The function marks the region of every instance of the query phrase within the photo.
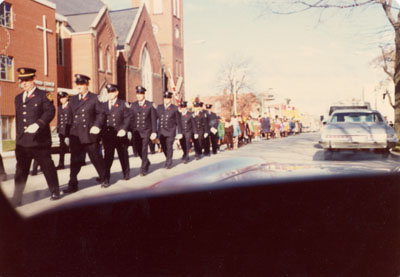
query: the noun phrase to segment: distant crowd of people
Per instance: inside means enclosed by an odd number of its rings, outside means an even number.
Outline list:
[[[273,119],[265,113],[263,117],[259,116],[258,118],[246,117],[240,115],[228,117],[219,117],[218,133],[219,141],[219,145],[225,144],[227,149],[230,150],[240,147],[253,141],[258,141],[263,138],[266,140],[285,137],[292,135],[296,135],[302,132],[302,125],[300,121],[293,118],[290,120],[285,117],[281,118],[277,115]]]

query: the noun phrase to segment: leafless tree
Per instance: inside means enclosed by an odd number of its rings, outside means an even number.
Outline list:
[[[232,55],[234,56],[229,57],[225,63],[222,66],[217,76],[216,85],[223,91],[229,93],[230,99],[232,106],[233,114],[236,115],[237,113],[237,94],[245,89],[250,90],[252,86],[251,83],[252,74],[253,70],[253,66],[250,58],[248,57],[237,54]]]
[[[386,79],[380,81],[376,88],[376,89],[381,90],[386,90],[383,94],[383,100],[387,95],[390,105],[395,108],[390,91],[389,92],[388,86],[392,86],[395,80],[394,75],[394,70],[395,52],[393,46],[385,47],[381,45],[379,46],[381,50],[381,55],[372,60],[371,65],[382,68],[386,75]]]
[[[400,14],[399,9],[393,5],[396,0],[256,0],[257,4],[264,7],[264,11],[276,14],[290,14],[304,12],[313,9],[323,11],[329,9],[346,10],[360,8],[364,7],[365,8],[375,5],[380,6],[383,11],[382,16],[385,16],[388,20],[393,28],[394,32],[394,70],[393,75],[395,98],[394,104],[395,118],[395,129],[399,137],[400,135]]]

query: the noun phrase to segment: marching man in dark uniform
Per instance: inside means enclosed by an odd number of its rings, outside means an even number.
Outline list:
[[[206,107],[206,111],[208,114],[208,122],[210,130],[210,137],[212,148],[212,152],[213,154],[217,154],[218,148],[218,124],[219,122],[217,114],[211,111],[212,105],[210,104],[206,104],[205,107]]]
[[[64,193],[72,193],[78,191],[78,181],[77,176],[84,162],[85,155],[83,153],[88,153],[90,159],[99,175],[99,181],[102,187],[106,186],[105,181],[105,164],[99,150],[99,138],[100,128],[104,125],[105,115],[97,95],[88,90],[90,77],[80,74],[75,74],[75,81],[78,94],[71,97],[69,105],[72,111],[73,119],[70,131],[70,141],[71,159],[70,178],[67,189],[64,190]]]
[[[183,159],[185,164],[188,163],[189,159],[189,151],[191,147],[191,138],[194,137],[194,139],[198,139],[198,136],[193,114],[191,112],[187,111],[187,101],[182,101],[180,105],[181,109],[181,115],[182,133],[183,137],[180,140],[180,144],[183,151],[183,155],[182,159]]]
[[[58,120],[57,121],[57,129],[60,142],[60,154],[59,163],[56,169],[64,169],[65,167],[64,162],[64,158],[65,154],[68,150],[69,140],[69,135],[70,129],[72,122],[72,112],[69,106],[69,96],[67,92],[59,92],[59,97],[60,105],[58,106],[57,115]]]
[[[158,132],[162,149],[166,158],[165,168],[169,169],[172,168],[173,145],[177,131],[178,131],[177,139],[182,139],[181,124],[181,120],[179,111],[177,106],[172,103],[172,92],[164,92],[163,99],[164,97],[164,104],[160,104],[157,108],[157,116],[159,120]]]
[[[19,74],[18,79],[24,91],[15,97],[16,121],[16,148],[15,152],[17,163],[15,177],[15,187],[13,201],[16,206],[21,206],[23,192],[25,187],[32,159],[37,160],[45,176],[51,195],[50,199],[53,200],[59,199],[59,183],[56,169],[53,161],[51,157],[51,144],[50,123],[55,115],[55,108],[51,94],[37,88],[34,83],[36,70],[29,68],[20,68],[17,70]]]
[[[202,139],[202,147],[204,152],[203,152],[205,156],[210,156],[210,140],[209,136],[210,132],[210,128],[209,124],[208,113],[205,108],[203,102],[200,102],[200,112],[202,115],[204,119],[203,119],[206,125],[205,133]]]
[[[204,142],[208,137],[208,122],[207,117],[205,117],[202,111],[202,109],[199,102],[195,102],[193,103],[194,111],[194,119],[198,135],[198,139],[195,139],[195,144],[194,142],[195,150],[195,154],[196,160],[200,159],[202,155],[202,151]]]
[[[146,89],[141,86],[136,86],[136,93],[137,101],[132,103],[131,108],[131,119],[132,139],[134,146],[138,151],[138,153],[142,161],[141,165],[140,174],[141,176],[145,176],[148,172],[150,164],[151,164],[148,158],[148,147],[150,140],[156,139],[157,135],[157,117],[155,109],[153,106],[152,102],[145,100],[145,95]]]
[[[116,148],[121,165],[123,175],[125,180],[129,180],[129,174],[130,168],[129,164],[128,147],[129,144],[127,136],[127,132],[130,122],[130,106],[123,100],[118,98],[119,91],[117,85],[109,84],[106,87],[108,94],[108,101],[102,104],[105,111],[106,120],[105,127],[102,132],[102,137],[105,156],[104,157],[106,171],[105,184],[103,187],[108,187],[110,183],[110,171],[113,163],[115,150]]]

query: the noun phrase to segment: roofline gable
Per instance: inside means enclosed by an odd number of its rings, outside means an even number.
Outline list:
[[[51,2],[47,0],[33,0],[33,1],[41,4],[51,8],[54,9],[56,9],[56,4]]]
[[[89,27],[90,28],[94,28],[92,29],[96,28],[100,21],[102,17],[103,17],[107,10],[107,6],[103,6],[102,9],[101,9],[92,23]]]
[[[143,12],[145,5],[146,4],[142,3],[136,16],[133,23],[131,28],[127,36],[125,43],[125,45],[129,45],[130,42],[135,32],[139,19]]]

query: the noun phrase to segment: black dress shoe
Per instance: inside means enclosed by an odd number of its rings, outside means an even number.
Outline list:
[[[55,168],[58,170],[63,169],[65,169],[65,166],[63,165],[59,165]]]
[[[106,188],[110,186],[110,184],[109,180],[105,180],[101,185],[101,188]]]
[[[53,192],[51,195],[50,200],[56,200],[60,199],[60,194],[56,192]]]
[[[185,161],[184,159],[184,164],[186,164],[190,161],[186,159]]]
[[[166,165],[166,169],[171,169],[172,167],[172,165],[168,165],[167,167]]]
[[[130,178],[129,173],[128,175],[124,175],[124,180],[129,180]]]

